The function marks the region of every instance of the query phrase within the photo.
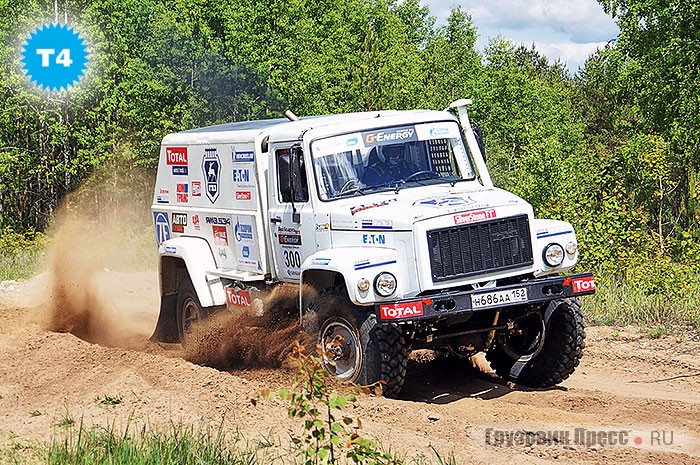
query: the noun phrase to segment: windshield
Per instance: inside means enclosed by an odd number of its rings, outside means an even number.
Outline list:
[[[431,123],[384,128],[329,137],[313,141],[311,147],[313,166],[318,184],[319,195],[322,200],[330,200],[340,197],[363,194],[367,191],[394,188],[410,183],[424,184],[476,179],[474,171],[462,141],[458,125],[454,122]]]

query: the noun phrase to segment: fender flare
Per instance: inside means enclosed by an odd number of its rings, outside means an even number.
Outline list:
[[[202,238],[181,236],[163,242],[158,248],[159,284],[161,296],[159,316],[154,333],[151,337],[151,341],[162,342],[179,342],[179,336],[177,326],[177,317],[176,300],[181,281],[188,276],[203,308],[207,308],[226,305],[226,295],[224,286],[220,278],[206,273],[216,269],[215,259],[208,242]]]
[[[398,254],[395,249],[374,247],[370,248],[348,247],[339,247],[315,253],[306,258],[301,267],[300,296],[300,309],[303,314],[310,303],[305,300],[305,296],[313,294],[304,291],[305,286],[310,286],[319,291],[341,285],[347,290],[350,301],[357,305],[368,306],[382,300],[394,300],[403,296],[402,283],[406,282],[398,262]],[[392,272],[397,279],[397,290],[392,296],[385,298],[376,295],[372,284],[376,275],[384,271]],[[370,280],[370,290],[361,293],[356,286],[361,277]]]

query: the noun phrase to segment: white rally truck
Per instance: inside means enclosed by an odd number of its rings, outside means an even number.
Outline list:
[[[532,387],[554,386],[572,374],[582,355],[585,339],[583,316],[577,296],[594,293],[595,281],[590,273],[563,275],[578,262],[577,240],[571,223],[535,218],[531,204],[508,192],[494,187],[485,164],[481,141],[467,117],[468,100],[459,100],[444,111],[383,111],[301,118],[287,112],[287,119],[238,122],[170,134],[163,139],[152,210],[159,250],[161,306],[153,341],[183,342],[191,325],[215,310],[238,311],[254,305],[256,292],[281,283],[299,283],[299,317],[323,349],[326,369],[339,378],[363,384],[383,382],[386,395],[397,395],[404,382],[409,351],[428,348],[468,357],[483,350],[497,374]]]

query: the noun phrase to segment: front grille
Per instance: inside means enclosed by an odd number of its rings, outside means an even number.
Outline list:
[[[532,264],[532,248],[527,215],[518,216],[466,225],[428,231],[427,235],[433,281],[437,282],[470,276],[486,272],[500,271]]]

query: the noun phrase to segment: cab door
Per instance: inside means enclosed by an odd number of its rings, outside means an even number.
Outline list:
[[[276,182],[269,185],[269,208],[268,213],[271,243],[277,276],[279,280],[289,282],[300,282],[301,265],[307,256],[313,253],[315,249],[313,218],[313,209],[309,199],[308,179],[303,154],[299,145],[289,144],[272,144],[271,149],[273,156],[270,168],[271,178]]]

